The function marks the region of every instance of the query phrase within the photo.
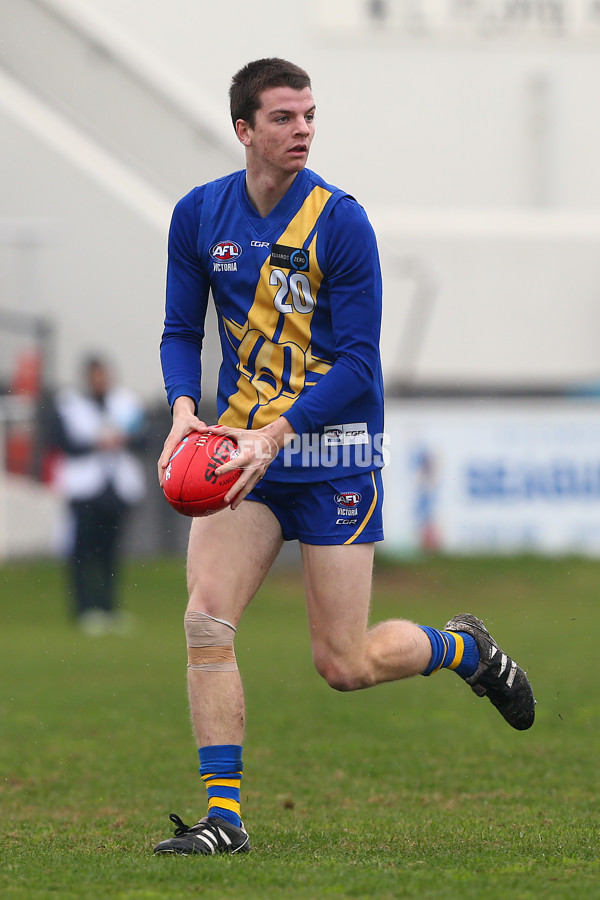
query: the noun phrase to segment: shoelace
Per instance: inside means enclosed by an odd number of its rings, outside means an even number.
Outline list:
[[[177,826],[174,835],[177,837],[181,836],[191,831],[192,827],[185,824],[178,815],[174,814],[170,814],[169,819]]]
[[[209,832],[215,839],[217,848],[220,850],[226,849],[228,845],[223,839],[219,830],[218,826],[210,821],[200,823],[196,826],[190,826],[184,823],[178,815],[174,814],[170,814],[169,819],[177,826],[174,833],[174,837],[179,837],[189,833],[193,833],[199,835],[201,831]]]

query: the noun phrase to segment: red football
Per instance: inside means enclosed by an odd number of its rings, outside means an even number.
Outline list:
[[[237,445],[231,438],[209,432],[192,432],[177,446],[170,459],[166,469],[163,484],[163,492],[170,505],[179,512],[188,516],[204,516],[225,508],[224,497],[243,471],[239,468],[230,471],[221,476],[215,474],[216,468],[234,458],[239,453]]]

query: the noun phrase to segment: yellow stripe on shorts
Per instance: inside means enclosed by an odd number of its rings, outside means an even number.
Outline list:
[[[352,536],[351,538],[344,542],[344,545],[352,544],[365,528],[372,516],[377,504],[378,498],[378,494],[374,471],[372,471],[371,475],[373,483],[374,493],[372,502],[363,521]]]

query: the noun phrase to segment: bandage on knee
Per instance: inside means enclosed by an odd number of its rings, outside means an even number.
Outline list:
[[[218,619],[201,612],[187,611],[184,618],[184,625],[188,649],[188,668],[209,671],[237,671],[237,664],[233,644],[236,628],[225,620]]]

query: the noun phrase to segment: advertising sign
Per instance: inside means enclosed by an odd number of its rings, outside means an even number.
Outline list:
[[[600,556],[600,403],[587,400],[529,400],[415,401],[391,403],[386,414],[386,431],[389,436],[389,464],[384,471],[386,550],[406,554],[424,551],[466,554],[528,552],[547,554],[579,553]]]

